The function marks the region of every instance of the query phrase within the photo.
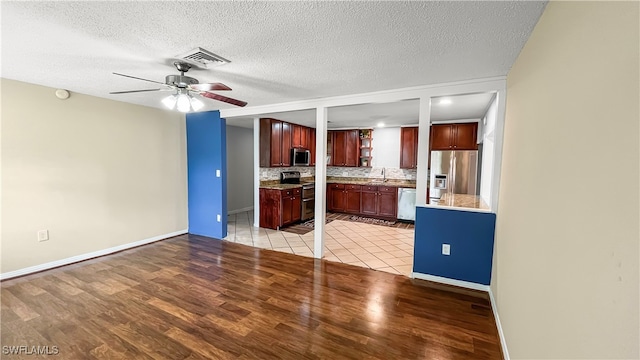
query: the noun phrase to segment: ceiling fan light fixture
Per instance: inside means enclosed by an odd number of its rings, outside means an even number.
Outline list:
[[[167,108],[172,110],[175,107],[177,99],[175,95],[171,95],[167,97],[165,97],[162,101],[162,102]]]
[[[197,111],[203,108],[204,107],[204,103],[195,97],[191,96],[191,106],[193,110],[193,111]]]
[[[176,107],[178,111],[185,113],[190,111],[191,109],[191,103],[189,95],[185,94],[181,94],[177,95]]]
[[[189,63],[181,61],[175,61],[174,65],[181,75],[166,75],[164,83],[156,81],[123,74],[113,72],[114,75],[160,84],[175,91],[175,93],[161,100],[164,106],[171,110],[177,109],[179,111],[185,113],[192,111],[197,111],[203,108],[205,104],[199,99],[194,97],[192,93],[199,94],[205,98],[219,101],[242,107],[247,105],[246,102],[209,92],[210,90],[223,91],[228,91],[232,89],[221,83],[206,83],[202,84],[196,79],[183,75],[193,66]],[[168,90],[164,88],[157,88],[155,89],[148,89],[124,91],[110,92],[110,94],[123,94]],[[205,51],[199,47],[198,50],[204,51],[201,55],[214,56],[213,54],[204,54]],[[58,90],[59,93],[64,90]]]

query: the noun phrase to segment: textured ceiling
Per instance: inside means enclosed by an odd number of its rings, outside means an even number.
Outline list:
[[[163,82],[165,75],[177,73],[171,64],[173,57],[197,47],[202,47],[230,60],[229,64],[205,70],[193,70],[187,73],[203,82],[222,82],[234,89],[224,95],[247,101],[251,106],[489,77],[506,75],[544,9],[546,2],[520,1],[506,2],[161,2],[5,2],[1,3],[2,57],[2,77],[153,107],[161,107],[160,99],[167,93],[145,93],[121,95],[108,95],[112,91],[154,88],[153,84],[111,75],[116,72]],[[206,99],[206,111],[234,106]]]

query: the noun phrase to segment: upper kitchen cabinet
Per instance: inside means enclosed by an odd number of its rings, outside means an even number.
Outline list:
[[[431,125],[430,138],[430,150],[477,150],[477,134],[478,124],[475,122],[471,123]]]
[[[401,146],[400,153],[400,168],[407,169],[413,169],[417,168],[418,137],[418,127],[402,127],[400,131],[401,135],[400,146]]]
[[[276,167],[291,166],[291,151],[292,133],[291,124],[280,120],[268,118],[260,118],[260,167]]]
[[[315,166],[316,162],[316,129],[314,128],[309,128],[309,140],[310,160],[310,166]]]
[[[292,147],[310,149],[310,128],[301,125],[291,124],[292,132],[292,140],[291,145]],[[312,141],[315,142],[315,135]]]
[[[331,131],[331,144],[332,148],[330,156],[330,165],[337,166],[351,166],[353,167],[358,166],[359,156],[359,145],[358,136],[359,130],[355,129],[353,130],[347,130]]]

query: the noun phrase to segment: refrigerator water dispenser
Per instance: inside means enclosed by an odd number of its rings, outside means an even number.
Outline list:
[[[447,175],[443,174],[437,174],[435,175],[434,186],[432,186],[436,189],[440,189],[444,190],[447,189]]]

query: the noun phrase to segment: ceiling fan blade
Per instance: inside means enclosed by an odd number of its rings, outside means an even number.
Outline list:
[[[144,81],[151,82],[159,84],[166,85],[165,83],[152,80],[145,79],[143,78],[136,77],[128,75],[117,73],[114,72],[113,74],[120,76],[136,79]]]
[[[137,90],[125,91],[111,92],[108,94],[119,94],[132,93],[143,92],[158,91],[165,90],[163,89],[145,89],[143,90]]]
[[[220,95],[208,92],[201,92],[200,95],[207,98],[224,102],[232,104],[238,106],[243,107],[247,105],[247,103],[246,102],[234,99]]]
[[[232,90],[232,89],[225,85],[221,83],[205,83],[203,84],[191,84],[190,87],[198,91],[209,91],[214,90],[221,91]]]

